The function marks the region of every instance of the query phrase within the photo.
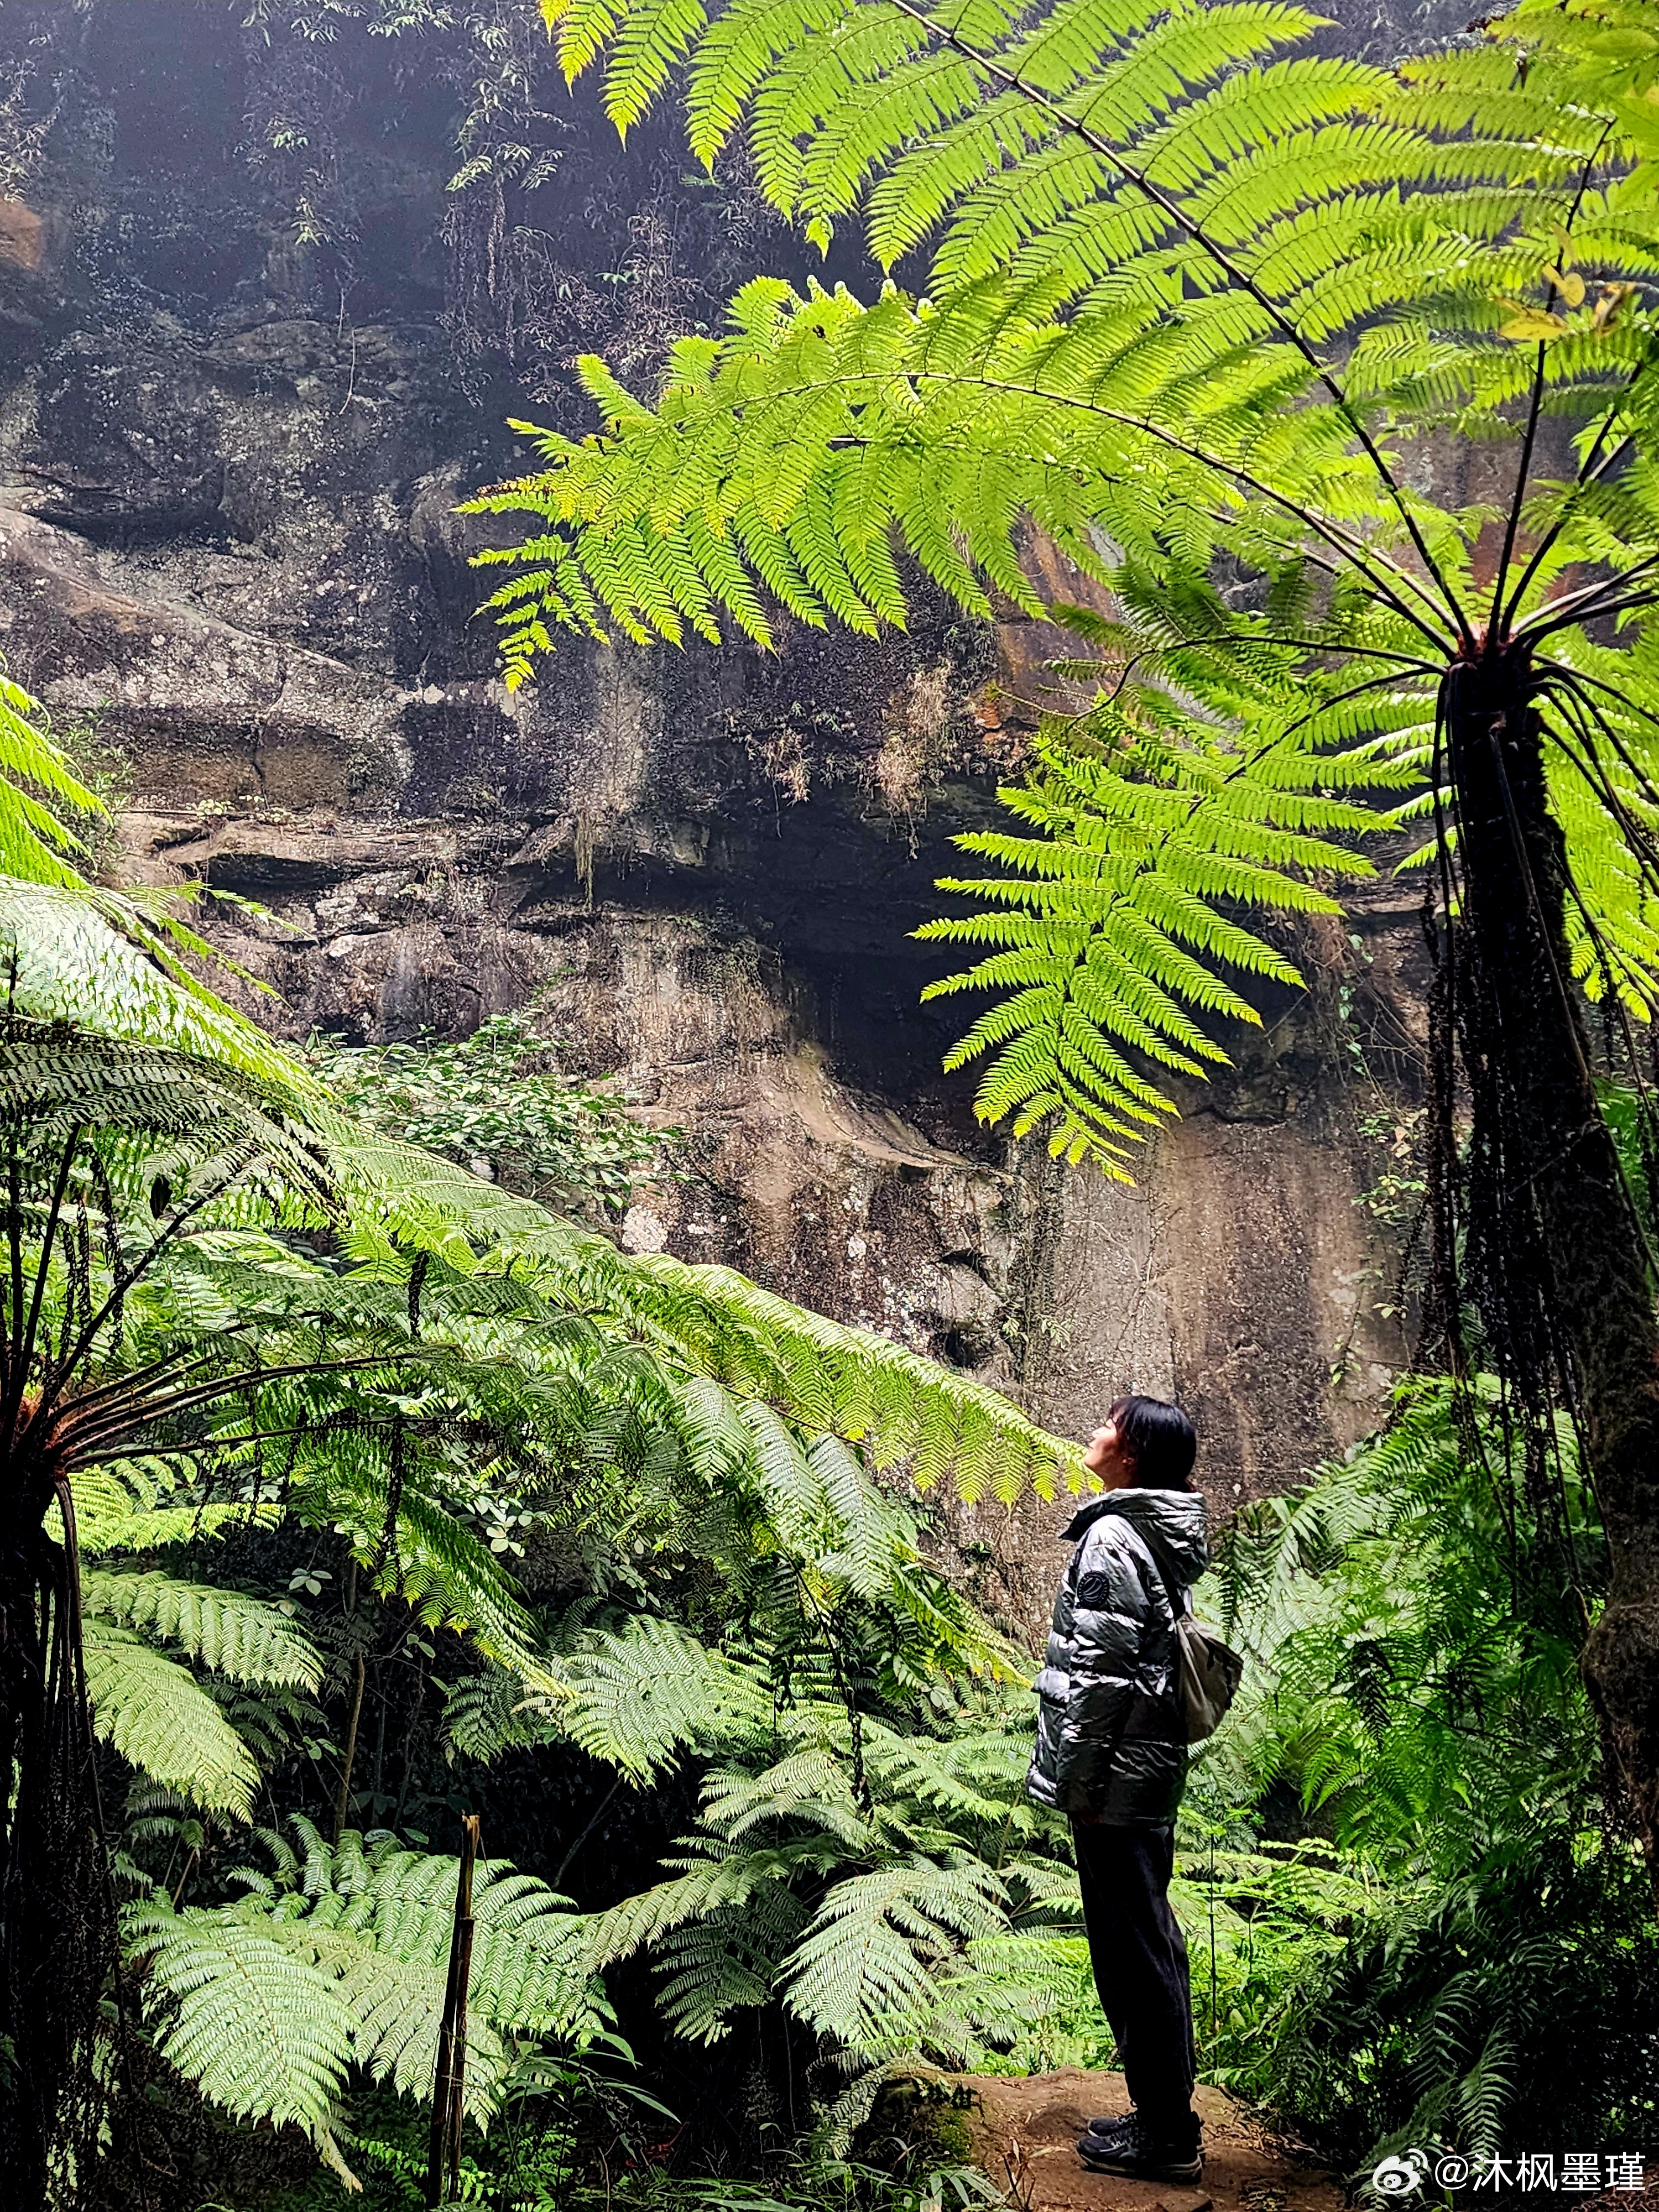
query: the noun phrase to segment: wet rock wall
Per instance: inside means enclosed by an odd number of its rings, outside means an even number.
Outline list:
[[[908,934],[936,909],[952,832],[989,819],[1045,682],[1046,633],[1013,620],[988,631],[925,603],[911,634],[872,642],[786,630],[779,656],[565,646],[534,693],[509,697],[495,681],[460,495],[525,464],[506,418],[581,421],[568,360],[588,344],[641,366],[665,330],[708,320],[731,281],[793,252],[746,193],[686,183],[666,131],[618,150],[583,96],[521,97],[520,128],[547,159],[450,191],[476,52],[344,35],[318,61],[213,0],[107,0],[0,12],[8,129],[0,219],[0,645],[121,804],[120,868],[144,881],[195,880],[264,909],[222,908],[214,932],[277,993],[266,1018],[365,1040],[465,1030],[543,992],[578,1069],[617,1075],[646,1110],[685,1132],[676,1176],[636,1194],[623,1242],[732,1265],[824,1311],[873,1325],[1013,1391],[1046,1421],[1082,1433],[1120,1389],[1179,1393],[1204,1433],[1203,1478],[1219,1504],[1275,1487],[1374,1424],[1406,1351],[1390,1292],[1400,1239],[1370,1193],[1396,1159],[1421,1064],[1421,988],[1413,897],[1389,882],[1297,944],[1311,988],[1276,997],[1221,1080],[1190,1090],[1131,1188],[1007,1145],[974,1123],[971,1078],[940,1074],[955,1012],[917,1002],[938,962]],[[1031,1618],[1052,1567],[1052,1508],[952,1515],[990,1594]],[[312,98],[320,117],[307,168],[270,146],[270,114]]]

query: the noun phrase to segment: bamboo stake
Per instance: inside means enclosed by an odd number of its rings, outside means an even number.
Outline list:
[[[438,2048],[430,2136],[426,2202],[429,2212],[458,2195],[464,2110],[467,1996],[473,1938],[472,1893],[474,1869],[479,1844],[479,1815],[464,1815],[455,1911],[444,2011]]]

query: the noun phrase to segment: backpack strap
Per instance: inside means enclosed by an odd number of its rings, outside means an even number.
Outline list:
[[[1176,1641],[1176,1664],[1172,1667],[1168,1694],[1171,1699],[1184,1736],[1184,1704],[1181,1685],[1182,1620],[1191,1611],[1190,1588],[1178,1585],[1167,1568],[1155,1544],[1131,1524],[1127,1525],[1137,1549],[1147,1558],[1162,1583],[1171,1610]]]
[[[1174,1618],[1177,1624],[1184,1615],[1191,1613],[1193,1609],[1190,1585],[1178,1584],[1165,1564],[1158,1547],[1131,1523],[1126,1523],[1136,1545],[1150,1561],[1162,1583]]]

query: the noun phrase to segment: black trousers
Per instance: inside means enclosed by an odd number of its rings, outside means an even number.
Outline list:
[[[1183,2136],[1192,2130],[1191,2106],[1195,2067],[1188,1961],[1185,1940],[1167,1899],[1174,1859],[1174,1830],[1153,1826],[1113,1826],[1073,1823],[1073,1830],[1091,1966],[1101,2004],[1115,2039],[1129,2094],[1142,2120],[1154,2135]]]

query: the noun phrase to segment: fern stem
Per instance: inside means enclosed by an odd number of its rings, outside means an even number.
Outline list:
[[[1440,611],[1416,580],[1378,550],[1350,536],[1337,525],[1289,497],[1249,471],[1191,446],[1162,426],[1087,402],[1079,403],[1124,427],[1139,430],[1272,501],[1304,524],[1347,559],[1384,601],[1421,633],[1439,653],[1448,650],[1448,642],[1380,580],[1370,564],[1374,558],[1384,572],[1414,591],[1433,614]]]
[[[1152,645],[1128,658],[1105,697],[1108,704],[1118,699],[1134,669],[1147,660],[1163,660],[1173,653],[1213,645],[1264,643],[1310,653],[1382,659],[1438,679],[1442,664],[1415,656],[1378,648],[1345,645],[1273,632],[1259,638],[1246,631],[1233,629],[1181,637],[1170,645]]]
[[[1535,350],[1535,363],[1522,443],[1495,582],[1488,635],[1499,638],[1507,621],[1513,618],[1513,605],[1506,619],[1504,610],[1504,589],[1521,519],[1541,412],[1546,381],[1547,348],[1540,341]],[[1591,173],[1613,127],[1609,120],[1586,161],[1563,229],[1567,232],[1580,211]],[[1552,312],[1559,294],[1553,278],[1547,288],[1545,313]]]
[[[337,1848],[344,1832],[350,1798],[350,1785],[356,1750],[366,1680],[365,1656],[361,1646],[356,1655],[354,1692],[335,1810],[333,1841]]]
[[[106,1402],[91,1420],[76,1420],[80,1401],[73,1401],[63,1417],[62,1426],[77,1467],[89,1465],[106,1455],[109,1443],[155,1421],[191,1410],[246,1389],[252,1374],[262,1382],[382,1367],[391,1363],[397,1356],[383,1354],[343,1361],[296,1363],[284,1367],[248,1370],[194,1387],[157,1402],[140,1401],[128,1407]],[[234,1439],[211,1439],[212,1443],[252,1442],[283,1437],[294,1431],[256,1428]],[[187,1450],[202,1449],[198,1443],[172,1449]]]
[[[1659,553],[1644,557],[1615,576],[1602,579],[1544,604],[1516,629],[1515,638],[1539,638],[1559,628],[1595,619],[1607,613],[1625,611],[1625,606],[1610,604],[1598,609],[1594,603],[1625,591],[1632,580],[1659,567]],[[1630,605],[1639,605],[1650,592],[1631,599]]]
[[[11,1435],[21,1407],[33,1355],[52,1255],[64,1196],[83,1127],[78,1123],[71,1130],[53,1188],[47,1220],[41,1236],[29,1312],[3,1415],[0,1417],[0,1434]],[[43,1390],[40,1411],[43,1416],[46,1411],[46,1395]]]
[[[1250,471],[1190,444],[1164,426],[1074,395],[1011,380],[978,376],[965,378],[945,372],[917,368],[908,372],[914,381],[958,385],[969,381],[977,388],[1081,410],[1151,437],[1203,467],[1226,477],[1296,518],[1346,559],[1383,601],[1428,640],[1438,656],[1450,653],[1455,645],[1392,592],[1371,564],[1416,593],[1431,617],[1443,613],[1419,580],[1381,551],[1351,536],[1336,523],[1295,501]],[[794,388],[799,394],[837,389],[858,379],[836,377],[799,383]],[[847,450],[860,442],[843,437],[833,441],[838,450]],[[1460,617],[1460,633],[1467,645],[1474,645]]]
[[[566,1852],[552,1877],[550,1886],[556,1891],[559,1890],[566,1874],[580,1851],[592,1834],[627,1779],[626,1772],[619,1772],[591,1819]]]
[[[1518,636],[1524,635],[1535,643],[1565,629],[1581,627],[1585,622],[1609,620],[1652,606],[1659,598],[1659,580],[1643,590],[1622,598],[1604,599],[1600,605],[1592,603],[1534,627],[1529,624],[1515,633]],[[1646,566],[1659,565],[1657,559]]]
[[[7,1169],[8,1177],[8,1234],[11,1294],[7,1332],[10,1353],[6,1434],[9,1435],[23,1384],[17,1379],[21,1372],[21,1328],[24,1304],[21,1168],[18,1133],[15,1124],[8,1129]]]
[[[1565,530],[1575,503],[1582,494],[1598,483],[1634,448],[1634,439],[1628,435],[1601,459],[1602,444],[1642,379],[1653,365],[1656,355],[1650,341],[1649,351],[1631,376],[1601,427],[1558,516],[1534,550],[1510,599],[1504,618],[1506,625],[1511,623],[1529,584]]]
[[[161,1254],[188,1224],[246,1176],[248,1163],[239,1160],[223,1178],[187,1206],[176,1208],[173,1217],[133,1267],[115,1270],[115,1287],[85,1323],[78,1337],[66,1344],[52,1381],[55,1384],[88,1356],[105,1321],[131,1289],[152,1270]]]
[[[1632,696],[1620,691],[1583,670],[1557,661],[1540,659],[1534,665],[1576,688],[1583,687],[1600,692],[1619,706],[1659,727],[1659,712],[1644,706]],[[1634,763],[1623,753],[1621,757],[1646,785],[1649,780],[1645,772],[1637,769]],[[1617,737],[1610,724],[1601,723],[1610,737]]]
[[[128,1395],[155,1379],[168,1375],[183,1376],[212,1364],[222,1356],[221,1347],[224,1340],[245,1334],[252,1323],[234,1323],[216,1332],[215,1349],[205,1352],[174,1352],[134,1370],[116,1376],[107,1382],[76,1393],[76,1407],[85,1409],[118,1397]]]

